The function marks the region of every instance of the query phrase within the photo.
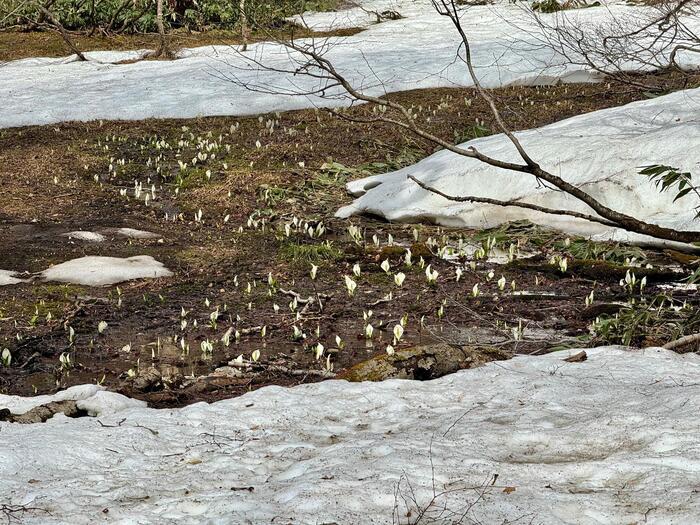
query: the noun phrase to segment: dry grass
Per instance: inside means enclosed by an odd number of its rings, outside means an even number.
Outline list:
[[[35,57],[60,57],[72,54],[71,50],[65,43],[58,32],[46,31],[21,32],[16,31],[0,31],[0,62]],[[96,34],[91,36],[78,32],[71,34],[71,39],[78,49],[84,52],[93,51],[121,51],[147,49],[156,49],[159,45],[159,34],[118,34],[110,35]],[[238,45],[242,43],[241,37],[238,32],[222,30],[213,30],[205,32],[191,32],[184,30],[175,30],[170,35],[170,45],[172,49],[188,48],[211,45]],[[296,39],[311,36],[323,37],[332,36],[348,36],[358,33],[360,29],[346,29],[328,32],[315,32],[299,27],[285,26],[278,30],[252,33],[248,42],[253,42],[288,37],[293,32]]]

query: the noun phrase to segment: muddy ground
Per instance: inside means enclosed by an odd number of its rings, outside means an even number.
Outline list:
[[[351,123],[312,110],[245,118],[75,123],[0,131],[0,269],[19,271],[33,282],[0,287],[0,349],[10,349],[12,366],[0,368],[0,392],[14,394],[49,393],[71,385],[95,381],[158,406],[179,406],[201,400],[212,401],[271,384],[290,385],[347,375],[350,367],[386,352],[389,344],[397,351],[419,344],[442,343],[486,348],[510,355],[592,345],[605,340],[589,328],[598,316],[615,314],[639,290],[627,291],[620,285],[631,265],[651,264],[655,269],[632,268],[639,280],[647,274],[646,295],[667,291],[662,285],[683,280],[693,268],[693,259],[669,252],[644,251],[633,247],[593,244],[525,223],[514,223],[492,231],[464,231],[425,225],[388,224],[371,218],[334,219],[335,209],[351,201],[343,186],[350,179],[403,167],[431,154],[436,148],[388,127]],[[508,88],[495,91],[509,125],[516,129],[535,127],[578,114],[639,99],[645,95],[622,85],[572,85],[543,88]],[[437,89],[392,95],[417,109],[422,126],[455,143],[493,132],[495,125],[486,106],[471,89]],[[32,275],[52,265],[86,255],[151,255],[175,273],[171,278],[127,282],[102,288],[43,282]],[[151,240],[127,239],[114,232],[123,226],[157,233]],[[71,239],[63,234],[78,230],[104,233],[106,240],[100,243]],[[640,333],[638,344],[660,344],[670,331],[657,336]],[[678,290],[676,300],[696,301],[693,291]],[[440,274],[432,285],[425,277],[426,265]],[[345,275],[358,283],[353,296],[347,292]],[[403,321],[403,336],[397,342],[392,330]],[[569,266],[564,272],[552,257],[566,258]],[[367,116],[369,108],[357,107],[352,115]],[[403,272],[406,280],[398,287],[394,275]],[[411,266],[406,265],[406,248],[412,250]],[[226,365],[241,355],[244,364]],[[484,258],[473,255],[483,247]]]

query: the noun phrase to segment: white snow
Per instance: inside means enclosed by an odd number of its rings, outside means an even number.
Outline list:
[[[528,152],[544,168],[583,189],[606,205],[644,220],[675,229],[700,230],[700,221],[695,220],[691,197],[672,203],[675,192],[660,193],[647,178],[637,173],[642,165],[665,164],[693,173],[700,173],[700,88],[577,116],[544,127],[516,134]],[[539,186],[531,176],[499,169],[448,151],[441,151],[416,164],[389,174],[368,177],[348,183],[348,190],[359,198],[336,213],[345,218],[353,214],[370,213],[394,221],[433,221],[444,225],[477,228],[493,227],[509,220],[526,219],[573,233],[630,242],[658,244],[650,238],[563,215],[552,215],[520,208],[471,203],[455,203],[422,189],[406,177],[410,175],[450,195],[466,195],[504,200],[514,199],[552,208],[572,210],[594,214],[589,208],[566,194]],[[483,153],[505,161],[522,162],[513,146],[503,134],[468,141],[461,147],[474,147]]]
[[[0,270],[0,286],[18,284],[24,281],[16,277],[17,273],[12,271],[6,270]]]
[[[99,242],[103,242],[105,239],[104,235],[96,232],[84,231],[73,231],[64,234],[62,234],[70,239],[72,239],[98,243]]]
[[[128,258],[120,258],[100,256],[88,256],[61,263],[41,272],[40,276],[45,280],[93,286],[104,286],[130,280],[149,278],[168,277],[174,275],[164,265],[150,256],[142,255]]]
[[[12,101],[0,113],[0,128],[75,120],[164,118],[169,117],[185,118],[212,115],[245,115],[322,106],[346,106],[350,101],[331,89],[326,92],[334,98],[260,94],[230,82],[231,75],[249,85],[259,85],[283,91],[315,90],[319,87],[315,80],[299,75],[284,75],[271,71],[261,71],[242,58],[237,50],[229,46],[207,46],[183,51],[180,59],[173,61],[147,61],[120,65],[104,63],[133,58],[135,52],[113,52],[101,57],[104,62],[79,62],[62,59],[30,59],[3,64],[0,100]],[[420,88],[473,85],[465,66],[454,57],[460,42],[449,21],[435,12],[429,0],[402,1],[396,3],[404,18],[372,25],[366,31],[350,37],[332,37],[326,55],[355,85],[372,94]],[[555,81],[591,81],[595,76],[577,66],[566,66],[554,52],[540,45],[535,25],[521,6],[504,1],[493,5],[471,7],[463,18],[464,25],[472,40],[472,53],[479,77],[485,86],[492,87],[520,83],[545,83]],[[272,67],[297,69],[286,48],[270,42],[251,45],[247,55]],[[641,13],[646,8],[615,3],[607,6],[578,10],[575,17],[583,23],[597,20],[603,23],[612,15],[621,18]],[[306,18],[309,24],[334,25],[328,15],[318,14]],[[700,62],[700,55],[689,53],[678,56],[683,65]],[[343,17],[360,15],[339,13],[335,15],[341,26]],[[691,30],[698,24],[697,19],[688,19]]]
[[[111,394],[104,392],[92,408],[100,413],[100,419],[55,417],[42,425],[0,424],[4,446],[0,465],[0,490],[5,504],[24,504],[47,511],[22,515],[24,523],[92,523],[96,521],[160,523],[392,523],[392,509],[410,495],[405,481],[395,490],[402,475],[408,478],[420,506],[432,499],[433,478],[439,505],[461,513],[473,502],[468,522],[497,523],[596,524],[621,523],[692,524],[700,517],[700,447],[696,438],[700,433],[700,355],[680,355],[660,349],[634,351],[611,347],[588,350],[588,361],[568,364],[562,360],[570,351],[542,357],[521,357],[454,374],[431,382],[394,381],[354,384],[336,380],[293,388],[267,387],[234,399],[172,410],[110,405]],[[0,408],[9,400],[0,395]]]
[[[77,401],[78,408],[86,411],[94,417],[106,413],[111,413],[130,408],[147,406],[145,402],[137,400],[112,392],[108,392],[101,386],[89,384],[70,387],[53,395],[43,395],[31,397],[0,395],[0,408],[7,408],[14,414],[22,414],[38,406],[51,402],[71,400]]]
[[[147,231],[123,227],[125,228],[119,228],[117,231],[118,234],[129,238],[140,239],[144,240],[149,239],[159,238],[160,236],[155,233]]]
[[[328,31],[353,28],[366,28],[377,23],[376,13],[382,13],[388,11],[393,11],[399,13],[404,17],[413,17],[422,15],[425,11],[425,3],[417,3],[413,0],[350,0],[347,8],[339,11],[315,12],[311,11],[298,16],[294,16],[289,19],[299,25],[317,31]]]

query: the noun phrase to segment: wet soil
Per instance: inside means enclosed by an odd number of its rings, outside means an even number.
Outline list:
[[[334,219],[334,211],[351,200],[343,188],[347,180],[411,164],[435,151],[433,147],[388,127],[349,124],[320,111],[299,111],[248,118],[76,123],[0,131],[0,247],[0,269],[19,271],[32,282],[0,288],[0,349],[9,349],[13,363],[0,369],[0,392],[14,394],[50,393],[74,384],[96,382],[162,407],[228,398],[268,384],[289,385],[343,376],[355,364],[385,353],[389,344],[396,350],[429,343],[496,347],[508,353],[536,353],[595,344],[588,327],[602,311],[584,304],[593,290],[596,305],[611,313],[630,297],[618,283],[626,258],[676,270],[679,282],[692,268],[663,253],[611,245],[613,266],[575,261],[563,234],[520,222],[490,232],[447,229],[426,225],[387,224],[370,218]],[[510,88],[495,91],[510,125],[517,129],[533,127],[592,110],[628,102],[643,96],[623,86],[570,85],[545,88]],[[86,255],[135,256],[151,255],[175,273],[173,278],[135,281],[102,288],[40,282],[33,274],[52,265]],[[422,124],[444,138],[458,141],[496,129],[488,110],[471,89],[404,92],[391,96],[420,109]],[[459,254],[460,247],[479,248],[490,240],[501,255],[512,248],[516,264]],[[62,234],[77,230],[104,232],[104,243],[71,240]],[[155,232],[156,239],[129,239],[114,233],[122,226]],[[240,356],[251,366],[243,373],[210,374]],[[574,271],[562,272],[548,262],[553,255],[569,257]],[[164,380],[136,385],[134,379],[153,367]],[[435,284],[426,282],[426,265],[440,273]],[[400,341],[394,341],[393,328],[403,320],[406,326]],[[358,283],[353,296],[347,293],[345,275]],[[650,279],[646,293],[654,294],[660,284]],[[356,116],[368,115],[369,107],[354,108]],[[393,277],[404,272],[406,280],[399,287]],[[407,247],[413,254],[410,267],[404,261]],[[437,256],[446,246],[455,256]],[[352,238],[350,224],[362,233]],[[367,323],[373,326],[372,338],[367,337]],[[380,264],[388,259],[389,273]],[[598,268],[595,274],[579,269]],[[312,264],[319,267],[313,280]]]

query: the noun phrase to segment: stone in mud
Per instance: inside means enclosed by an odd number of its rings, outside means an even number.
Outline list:
[[[0,409],[0,421],[24,424],[42,423],[53,417],[55,414],[62,413],[68,417],[79,417],[85,415],[85,412],[79,409],[75,400],[65,400],[61,401],[51,402],[46,404],[37,406],[28,411],[23,414],[12,414],[9,409]]]
[[[167,364],[163,364],[159,366],[161,378],[163,385],[169,387],[170,389],[179,387],[183,383],[184,379],[184,375],[180,367]]]
[[[354,366],[339,378],[354,382],[369,381],[380,381],[393,378],[404,379],[426,380],[433,379],[464,369],[477,367],[492,361],[509,359],[511,354],[503,350],[492,347],[460,346],[441,343],[430,345],[425,345],[399,350],[392,355],[385,354],[377,356]]]
[[[157,369],[153,367],[149,367],[139,372],[131,381],[131,385],[134,390],[142,392],[148,392],[160,390],[163,388],[163,384],[161,372]]]

